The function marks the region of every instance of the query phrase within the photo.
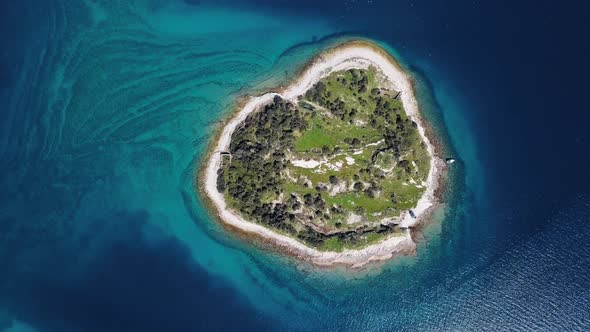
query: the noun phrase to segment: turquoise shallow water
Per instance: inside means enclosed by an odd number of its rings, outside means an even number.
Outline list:
[[[590,250],[584,241],[590,234],[588,196],[577,183],[587,183],[579,161],[569,165],[568,173],[578,180],[565,186],[545,175],[561,166],[534,152],[534,141],[549,149],[553,143],[538,138],[538,128],[518,120],[527,116],[514,112],[510,91],[498,96],[499,84],[491,70],[507,73],[507,69],[479,69],[489,56],[509,67],[511,58],[493,54],[470,43],[461,51],[459,41],[433,33],[457,26],[464,32],[482,13],[440,17],[440,6],[413,8],[382,3],[371,7],[348,2],[328,14],[311,4],[227,2],[191,5],[177,1],[89,1],[7,2],[4,11],[1,96],[5,106],[0,127],[2,166],[0,206],[0,331],[180,331],[204,329],[377,331],[382,330],[583,330],[588,328]],[[225,230],[209,216],[193,188],[195,174],[218,122],[228,115],[238,97],[272,88],[291,78],[311,57],[332,44],[360,37],[371,38],[397,56],[414,74],[420,102],[448,154],[460,157],[460,162],[451,173],[445,207],[424,230],[416,256],[397,259],[360,273],[318,270],[251,244]],[[567,136],[573,129],[553,120],[553,130],[575,150],[586,138]],[[452,58],[450,51],[473,56],[473,66]],[[394,10],[396,21],[374,19]],[[500,121],[504,113],[516,114],[514,122]],[[540,109],[533,104],[517,108],[522,112]],[[479,36],[494,41],[487,30],[480,28]]]

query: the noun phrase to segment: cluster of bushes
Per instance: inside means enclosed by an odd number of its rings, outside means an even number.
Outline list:
[[[242,125],[233,132],[230,144],[231,162],[226,169],[219,172],[217,184],[218,189],[225,189],[240,212],[253,219],[291,233],[295,232],[291,222],[294,216],[289,213],[289,206],[282,204],[272,204],[267,201],[269,197],[278,197],[282,192],[282,187],[285,181],[281,176],[281,171],[286,168],[288,162],[284,151],[293,147],[294,139],[293,130],[305,130],[307,124],[297,108],[291,103],[276,96],[271,104],[265,106],[262,110],[252,113],[247,117]]]
[[[365,93],[367,90],[368,78],[366,70],[363,70],[351,69],[347,71],[351,74],[352,78],[352,79],[349,83],[349,88],[354,91],[355,90],[359,92],[357,93]]]
[[[380,93],[374,92],[371,97],[376,103],[375,109],[369,117],[370,123],[377,129],[383,132],[383,136],[385,143],[385,147],[376,150],[372,156],[372,163],[374,163],[379,153],[387,151],[391,151],[396,161],[411,150],[415,141],[420,139],[417,130],[417,124],[408,118],[403,119],[399,111],[398,100],[389,100]],[[398,165],[405,169],[408,174],[412,171],[402,160]]]
[[[366,227],[353,231],[345,231],[334,234],[328,235],[317,232],[310,227],[306,227],[297,234],[297,238],[308,244],[316,247],[320,247],[327,241],[333,238],[337,238],[344,246],[352,247],[358,245],[365,244],[365,235],[372,233],[381,234],[383,235],[392,233],[398,228],[394,225],[383,225],[381,224],[374,227]]]
[[[358,110],[346,106],[343,100],[337,97],[333,98],[325,83],[321,81],[319,81],[310,88],[305,94],[305,98],[312,101],[329,110],[333,115],[337,117],[342,121],[352,122],[358,113]],[[356,93],[364,94],[367,90],[368,79],[366,70],[358,70],[352,69],[348,71],[352,74],[352,79],[348,80],[344,78],[338,78],[337,81],[345,85],[356,95]]]

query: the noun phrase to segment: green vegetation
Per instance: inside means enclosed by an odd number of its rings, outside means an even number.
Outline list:
[[[405,113],[396,91],[388,90],[374,67],[366,70],[355,69],[334,73],[318,82],[294,103],[276,96],[272,103],[253,113],[233,133],[229,149],[218,172],[218,190],[224,194],[230,206],[250,220],[266,225],[322,250],[340,251],[346,248],[356,248],[377,242],[400,231],[395,222],[400,212],[414,207],[425,189],[423,185],[430,167],[430,158],[415,124]]]

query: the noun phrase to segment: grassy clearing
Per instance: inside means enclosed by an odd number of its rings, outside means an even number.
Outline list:
[[[366,143],[373,143],[377,141],[382,137],[383,134],[373,128],[357,126],[351,123],[347,123],[328,117],[321,113],[313,115],[310,113],[306,115],[311,127],[303,133],[295,142],[295,152],[307,152],[316,149],[320,149],[324,146],[333,147],[338,146],[345,149],[350,148],[350,144],[343,142],[347,138],[357,138]]]

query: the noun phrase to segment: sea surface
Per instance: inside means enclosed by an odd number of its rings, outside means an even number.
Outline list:
[[[544,1],[333,1],[25,0],[3,0],[0,9],[0,331],[267,331],[590,331],[590,112],[588,100],[590,10],[581,3]],[[359,37],[372,40],[395,54],[415,77],[421,106],[449,157],[460,160],[450,169],[444,207],[422,232],[416,256],[399,258],[361,272],[320,270],[292,260],[228,232],[209,215],[195,191],[195,176],[213,133],[241,95],[258,93],[289,81],[313,55],[334,44]]]

